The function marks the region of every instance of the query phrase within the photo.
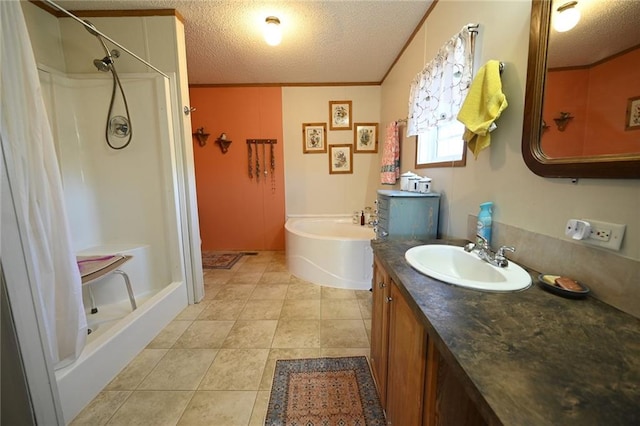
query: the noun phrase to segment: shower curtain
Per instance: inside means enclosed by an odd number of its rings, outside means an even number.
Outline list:
[[[7,162],[7,170],[25,253],[25,258],[29,271],[29,279],[34,300],[42,315],[41,332],[43,336],[43,344],[48,351],[55,369],[68,365],[78,357],[85,343],[87,332],[87,325],[82,299],[81,280],[72,247],[64,206],[61,179],[54,148],[54,143],[46,112],[39,82],[35,60],[20,3],[16,1],[0,1],[0,133],[2,146]]]

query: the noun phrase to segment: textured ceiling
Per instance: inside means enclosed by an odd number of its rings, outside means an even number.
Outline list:
[[[636,46],[640,46],[640,0],[578,0],[577,6],[581,13],[581,19],[575,28],[565,33],[559,33],[552,28],[550,34],[548,66],[552,68],[585,65],[589,65],[627,49]],[[568,2],[568,0],[554,0],[554,11],[560,6]]]
[[[258,1],[243,0],[225,1],[197,0],[67,0],[55,2],[68,10],[175,9],[184,17],[189,84],[337,83],[380,82],[424,16],[433,1],[388,0],[384,1]],[[280,18],[283,35],[282,43],[274,48],[264,42],[261,32],[266,17],[272,15]]]

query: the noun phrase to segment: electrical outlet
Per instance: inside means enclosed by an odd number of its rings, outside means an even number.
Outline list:
[[[613,250],[620,250],[625,230],[626,230],[626,225],[609,223],[588,219],[583,219],[591,225],[591,232],[587,239],[581,240],[585,243]]]

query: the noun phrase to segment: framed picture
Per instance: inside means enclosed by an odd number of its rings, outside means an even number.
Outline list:
[[[329,145],[329,174],[353,174],[353,166],[352,168],[353,159],[352,144],[339,144],[337,145]]]
[[[378,153],[378,123],[354,123],[354,153]]]
[[[625,130],[640,130],[640,96],[636,96],[638,97],[629,98],[628,101],[626,113],[626,119]]]
[[[329,101],[329,112],[330,130],[352,130],[352,101]]]
[[[303,143],[303,153],[327,153],[326,134],[326,123],[302,123]]]

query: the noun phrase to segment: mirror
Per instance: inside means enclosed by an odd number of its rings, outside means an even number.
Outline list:
[[[581,105],[580,109],[562,108],[552,102],[556,93],[551,93],[552,72],[593,68],[594,61],[586,64],[553,63],[558,56],[552,49],[561,44],[559,38],[574,31],[578,34],[578,26],[603,19],[599,18],[588,19],[586,14],[593,5],[611,8],[618,3],[627,5],[633,9],[622,14],[629,19],[633,29],[626,38],[626,42],[632,42],[631,47],[627,46],[622,53],[606,54],[605,58],[614,58],[640,49],[640,41],[633,41],[632,36],[638,35],[637,26],[640,2],[608,0],[578,0],[578,7],[585,6],[580,12],[584,15],[577,27],[566,33],[558,33],[551,28],[552,13],[566,1],[533,0],[532,7],[522,146],[523,157],[529,169],[538,175],[546,177],[589,178],[640,178],[640,129],[629,125],[630,107],[637,107],[634,98],[640,97],[640,89],[630,89],[624,96],[623,108],[619,107],[621,100],[616,100],[617,110],[610,112],[617,134],[622,134],[632,143],[622,142],[611,133],[604,134],[585,128],[586,105]],[[595,140],[601,145],[618,146],[626,144],[632,146],[627,152],[607,152],[587,154],[585,148],[580,148],[571,153],[553,149],[553,141],[557,144],[567,143],[570,134],[575,132],[581,128],[581,133],[591,135],[597,132],[600,136]],[[625,80],[640,81],[640,64],[636,60],[635,65],[626,71]],[[609,46],[614,37],[605,35],[592,28],[584,28],[580,31],[592,32],[605,40]],[[570,46],[569,52],[588,52],[597,50],[592,44],[587,47]],[[615,103],[607,98],[607,102],[600,102],[599,105],[611,106]],[[565,62],[571,55],[565,52],[559,55]],[[625,24],[619,21],[614,25],[622,29]]]

